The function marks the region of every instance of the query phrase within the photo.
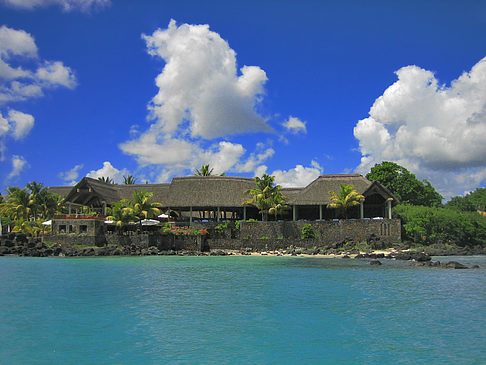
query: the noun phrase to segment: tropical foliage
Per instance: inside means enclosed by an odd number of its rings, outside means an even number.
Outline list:
[[[258,208],[262,215],[262,219],[266,221],[269,213],[274,215],[276,220],[278,215],[288,208],[281,192],[281,186],[274,183],[275,177],[264,173],[262,177],[255,177],[256,188],[246,190],[245,195],[251,195],[251,198],[242,204],[251,204]]]
[[[365,197],[357,192],[353,185],[340,184],[340,189],[339,194],[333,191],[329,191],[331,203],[329,206],[332,208],[337,209],[339,213],[343,212],[346,219],[350,208],[358,205],[365,200]]]
[[[475,212],[479,211],[486,212],[486,188],[478,188],[473,192],[469,193],[463,197],[459,196],[453,197],[450,201],[445,204],[445,207],[459,211],[465,211]]]
[[[131,185],[135,184],[138,179],[133,176],[134,175],[129,175],[127,176],[123,176],[125,186],[126,185]]]
[[[480,215],[475,212],[463,212],[452,209],[405,205],[404,204],[394,207],[394,213],[401,219],[402,225],[402,239],[413,242],[427,244],[446,243],[462,245],[486,245],[486,217]]]
[[[41,184],[34,181],[27,184],[23,189],[14,186],[6,188],[6,194],[0,203],[0,215],[2,218],[2,224],[8,223],[9,227],[13,225],[13,230],[20,232],[35,234],[37,232],[42,230],[41,222],[52,218],[54,214],[58,213],[62,207],[62,198],[58,195],[51,192]]]
[[[366,176],[368,180],[373,181],[377,180],[386,187],[404,204],[429,206],[434,207],[442,206],[442,200],[443,198],[427,180],[419,181],[415,175],[405,168],[393,162],[384,161],[380,164],[376,164]]]
[[[98,180],[105,183],[110,184],[114,184],[114,180],[113,179],[109,177],[104,177],[105,176],[101,177],[98,177]]]
[[[212,167],[211,169],[209,164],[205,164],[207,165],[202,165],[200,168],[195,170],[194,175],[197,176],[212,176],[212,174],[214,170]],[[225,174],[223,172],[222,174],[218,176],[225,176]]]

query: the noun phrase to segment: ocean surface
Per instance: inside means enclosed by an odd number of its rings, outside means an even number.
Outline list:
[[[382,260],[383,266],[370,266],[366,260],[279,257],[158,257],[71,258],[36,258],[0,257],[0,364],[328,364],[486,364],[486,256],[437,258],[442,261],[455,260],[468,265],[479,264],[481,269],[469,270],[411,267],[409,262]]]

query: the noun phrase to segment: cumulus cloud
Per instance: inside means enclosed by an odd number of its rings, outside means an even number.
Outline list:
[[[302,165],[297,165],[295,168],[287,170],[275,170],[272,174],[275,178],[276,183],[284,187],[304,187],[313,181],[323,173],[323,169],[315,160],[311,161],[311,166],[305,167]]]
[[[39,59],[38,54],[38,50],[33,37],[28,33],[23,30],[16,30],[3,25],[0,29],[0,105],[8,102],[19,101],[40,97],[44,95],[44,89],[53,89],[59,87],[66,87],[72,89],[76,86],[76,78],[72,70],[60,61],[44,61]],[[35,69],[26,69],[15,63],[22,63],[30,65],[34,64]]]
[[[23,9],[32,10],[39,7],[43,7],[52,5],[56,5],[61,6],[63,10],[67,12],[71,11],[78,10],[85,12],[89,11],[94,8],[101,8],[107,6],[111,4],[111,0],[0,0],[0,3],[16,8]]]
[[[394,161],[408,168],[422,178],[428,178],[446,197],[459,194],[472,189],[485,182],[486,168],[486,58],[482,58],[469,72],[465,72],[448,86],[440,84],[432,72],[416,66],[403,67],[396,72],[398,80],[385,91],[374,103],[369,112],[369,117],[359,121],[354,129],[354,135],[358,139],[362,156],[358,171],[366,174],[373,165],[385,160]]]
[[[305,133],[307,133],[306,124],[306,122],[302,121],[295,117],[291,116],[282,124],[290,133],[296,134],[300,132]]]
[[[79,176],[79,170],[83,168],[84,164],[79,164],[77,165],[76,165],[71,169],[65,172],[63,172],[59,173],[59,177],[66,182],[69,182],[70,185],[75,185]]]
[[[100,177],[112,178],[115,183],[123,183],[123,176],[127,176],[130,175],[129,171],[125,168],[121,170],[114,167],[109,161],[105,161],[100,169],[90,171],[86,176],[96,179]]]
[[[244,66],[237,70],[236,53],[220,35],[210,30],[208,25],[195,25],[183,24],[178,27],[172,19],[167,29],[159,29],[150,35],[143,35],[149,54],[166,62],[161,73],[156,77],[157,93],[148,105],[150,126],[146,131],[139,134],[138,129],[131,129],[131,140],[121,143],[119,147],[124,152],[135,157],[142,167],[158,165],[161,171],[157,180],[166,180],[172,173],[195,169],[209,162],[217,174],[227,171],[249,172],[274,153],[273,149],[259,150],[249,154],[241,144],[227,141],[224,137],[231,135],[254,132],[273,132],[266,119],[257,110],[260,102],[265,92],[264,85],[267,80],[265,72],[258,66]]]
[[[7,177],[7,181],[8,181],[20,175],[20,174],[27,165],[27,161],[25,160],[23,156],[13,155],[12,158],[12,169],[10,173],[9,173]]]
[[[158,29],[151,35],[143,35],[150,55],[159,57],[165,61],[165,66],[156,79],[156,85],[160,89],[149,105],[152,117],[164,133],[173,134],[182,123],[189,122],[188,129],[192,137],[214,138],[237,133],[261,131],[271,131],[265,119],[254,110],[264,91],[264,85],[267,79],[265,72],[257,66],[245,66],[240,69],[241,75],[237,75],[236,54],[219,34],[209,30],[209,25],[193,25],[185,24],[178,26],[172,19],[167,29]]]
[[[34,125],[34,119],[32,115],[8,108],[8,103],[22,101],[44,96],[44,90],[65,87],[71,89],[76,86],[76,79],[72,70],[59,61],[47,61],[39,59],[38,50],[33,36],[23,30],[16,30],[3,25],[0,29],[0,160],[3,160],[6,149],[6,141],[7,137],[17,140],[24,138],[32,129]]]

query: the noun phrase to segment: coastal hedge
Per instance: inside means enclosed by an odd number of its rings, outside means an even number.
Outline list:
[[[440,243],[455,244],[462,246],[482,245],[486,247],[486,218],[475,212],[464,212],[443,208],[436,208],[420,206],[403,205],[399,205],[394,208],[394,214],[398,216],[402,222],[402,239],[406,241],[410,241],[427,245]]]

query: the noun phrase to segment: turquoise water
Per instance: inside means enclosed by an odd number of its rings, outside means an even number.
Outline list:
[[[0,364],[159,364],[163,363],[282,364],[324,363],[335,364],[486,364],[486,257],[454,258],[466,264],[479,263],[481,270],[453,270],[430,268],[410,268],[407,262],[385,261],[383,267],[369,266],[366,261],[335,259],[267,257],[124,257],[102,258],[34,258],[0,257]]]

